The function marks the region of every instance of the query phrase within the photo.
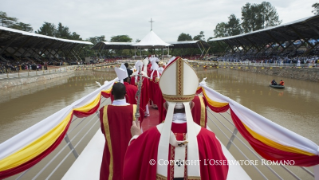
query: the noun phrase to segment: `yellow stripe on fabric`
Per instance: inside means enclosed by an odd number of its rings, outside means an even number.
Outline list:
[[[135,116],[137,108],[137,105],[133,104],[133,120],[136,121],[136,117]]]
[[[108,119],[108,115],[107,112],[108,106],[105,106],[103,110],[103,122],[105,134],[106,139],[108,148],[109,149],[110,157],[109,171],[109,175],[108,180],[112,180],[113,178],[113,155],[111,139],[110,135],[110,131]]]
[[[310,153],[303,150],[298,149],[298,148],[286,146],[273,141],[259,134],[252,130],[247,126],[243,123],[242,123],[248,132],[256,139],[267,145],[280,150],[288,152],[296,153],[310,156],[314,156],[315,154]]]
[[[111,94],[112,88],[112,87],[108,89],[101,92],[103,92],[109,94]]]
[[[49,148],[58,138],[64,131],[66,127],[71,119],[72,112],[70,112],[64,119],[63,121],[62,121],[55,127],[42,136],[26,146],[18,151],[5,158],[1,160],[0,161],[0,171],[2,171],[14,168],[31,160]]]
[[[214,101],[209,98],[206,93],[204,87],[203,90],[203,95],[204,95],[206,99],[208,104],[212,106],[217,108],[224,107],[228,105],[228,103],[223,103]]]
[[[93,101],[81,107],[73,109],[74,110],[82,112],[88,112],[95,107],[97,107],[95,106],[99,103],[101,96],[101,92]]]
[[[200,101],[201,106],[201,110],[200,125],[201,127],[206,128],[205,125],[205,118],[206,120],[205,115],[206,117],[205,109],[206,109],[203,98],[204,97],[198,96]]]

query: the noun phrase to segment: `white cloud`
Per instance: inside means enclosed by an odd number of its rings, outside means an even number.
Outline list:
[[[178,35],[183,32],[193,36],[198,35],[200,31],[204,31],[206,38],[214,36],[213,31],[217,23],[227,21],[230,14],[235,14],[239,19],[241,16],[241,7],[245,5],[248,1],[238,0],[207,0],[203,1],[197,0],[155,0],[137,0],[133,1],[129,0],[93,0],[89,1],[81,0],[68,0],[70,1],[58,0],[53,1],[45,0],[35,0],[27,2],[23,0],[2,0],[0,11],[6,12],[8,16],[17,17],[20,21],[31,24],[35,31],[46,21],[57,25],[60,21],[64,25],[69,27],[71,32],[77,32],[84,39],[94,36],[105,35],[108,41],[112,36],[125,34],[130,36],[134,40],[141,39],[150,31],[150,18],[154,19],[153,29],[163,40],[168,42],[177,40]],[[317,2],[313,0],[302,1],[298,0],[284,0],[280,1],[270,0],[269,2],[276,8],[280,18],[285,23],[306,17],[312,15],[312,4]],[[263,1],[250,1],[250,3],[260,3]]]

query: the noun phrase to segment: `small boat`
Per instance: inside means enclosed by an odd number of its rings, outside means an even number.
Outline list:
[[[278,85],[274,85],[270,84],[269,86],[273,88],[280,89],[284,89],[285,87],[285,86],[277,84]]]

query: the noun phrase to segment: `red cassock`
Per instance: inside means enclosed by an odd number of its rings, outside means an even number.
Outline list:
[[[148,78],[142,77],[143,81],[141,89],[141,102],[140,100],[141,108],[142,106],[144,110],[149,101],[149,82]],[[131,77],[131,81],[130,83],[135,86],[137,86],[137,81],[135,81],[136,77],[137,76],[133,76]],[[139,79],[138,77],[137,80]]]
[[[136,100],[135,96],[137,91],[138,91],[137,87],[130,84],[126,82],[124,82],[124,86],[126,87],[126,102],[130,104],[136,104]]]
[[[131,142],[127,149],[125,156],[123,174],[123,180],[157,180],[156,164],[151,166],[150,161],[152,159],[156,160],[157,158],[159,139],[160,141],[160,134],[157,128],[153,127],[142,134],[136,139]],[[220,160],[226,160],[219,142],[216,138],[214,133],[202,127],[197,137],[200,162],[200,175],[202,180],[223,180],[227,178],[228,169],[228,165],[210,165],[207,163],[207,159]],[[186,123],[178,124],[172,123],[172,131],[175,135],[177,140],[181,140],[185,136],[186,130]],[[170,146],[169,155],[170,160],[174,159],[174,154],[175,152],[174,147]],[[174,169],[168,166],[168,170],[167,179],[174,179],[169,176],[174,174]]]
[[[147,66],[147,74],[149,78],[150,76],[150,75],[152,71],[151,69],[152,65],[150,62]]]
[[[196,104],[195,105],[192,109],[192,114],[194,122],[201,126],[201,127],[206,128],[207,122],[207,114],[206,103],[207,105],[205,98],[202,96],[200,96],[196,95],[192,101]]]
[[[101,128],[102,132],[105,136],[106,141],[105,142],[103,157],[100,172],[100,179],[103,180],[113,179],[114,180],[122,180],[124,158],[127,147],[129,142],[131,138],[131,133],[130,131],[134,117],[134,114],[136,110],[136,105],[127,105],[121,106],[109,105],[101,108],[100,111],[100,116]]]
[[[159,86],[159,81],[158,83],[159,77],[158,78],[157,73],[156,69],[153,73],[153,78],[151,82],[150,83],[152,87],[151,90],[153,98],[153,103],[157,105],[159,113],[159,123],[160,123],[165,120],[166,111],[163,106],[163,105],[165,101],[163,97],[162,92]]]

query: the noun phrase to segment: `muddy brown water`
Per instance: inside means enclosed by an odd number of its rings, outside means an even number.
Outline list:
[[[292,79],[284,79],[286,87],[284,90],[274,89],[268,86],[270,81],[275,78],[278,83],[281,78],[271,76],[227,69],[214,69],[212,70],[199,70],[198,75],[200,79],[207,77],[206,81],[208,86],[238,102],[252,110],[281,125],[319,144],[318,132],[319,126],[319,84],[317,83]],[[84,72],[76,72],[74,76],[70,76],[39,83],[35,83],[1,90],[0,95],[0,143],[1,143],[18,133],[40,121],[50,115],[89,93],[93,91],[98,87],[94,81],[102,83],[106,80],[111,80],[115,78],[114,72],[106,72],[86,71]],[[73,161],[75,159],[71,156],[65,161],[70,163],[67,163],[58,171],[58,175],[54,175],[52,179],[60,179]],[[245,169],[254,180],[261,177],[252,166],[245,167]],[[209,126],[214,130],[222,142],[226,145],[228,141],[218,131],[210,121]],[[39,167],[35,166],[29,174],[22,179],[31,179]],[[230,150],[238,160],[245,158],[237,152],[233,146]],[[267,177],[271,179],[276,177],[271,172],[267,172],[267,168],[260,166],[261,170],[265,169]],[[312,179],[301,171],[300,176],[303,179]],[[78,151],[80,152],[86,145],[80,145]],[[283,173],[282,177],[287,178],[292,177]],[[47,170],[41,174],[48,174],[51,170]],[[93,127],[98,130],[99,123]],[[37,179],[42,179],[47,176],[43,175]],[[298,172],[301,170],[292,168]],[[90,133],[91,137],[95,133]],[[58,164],[58,159],[54,164]],[[8,179],[14,179],[16,176]],[[89,136],[86,141],[90,140]],[[241,145],[237,145],[244,149]]]

